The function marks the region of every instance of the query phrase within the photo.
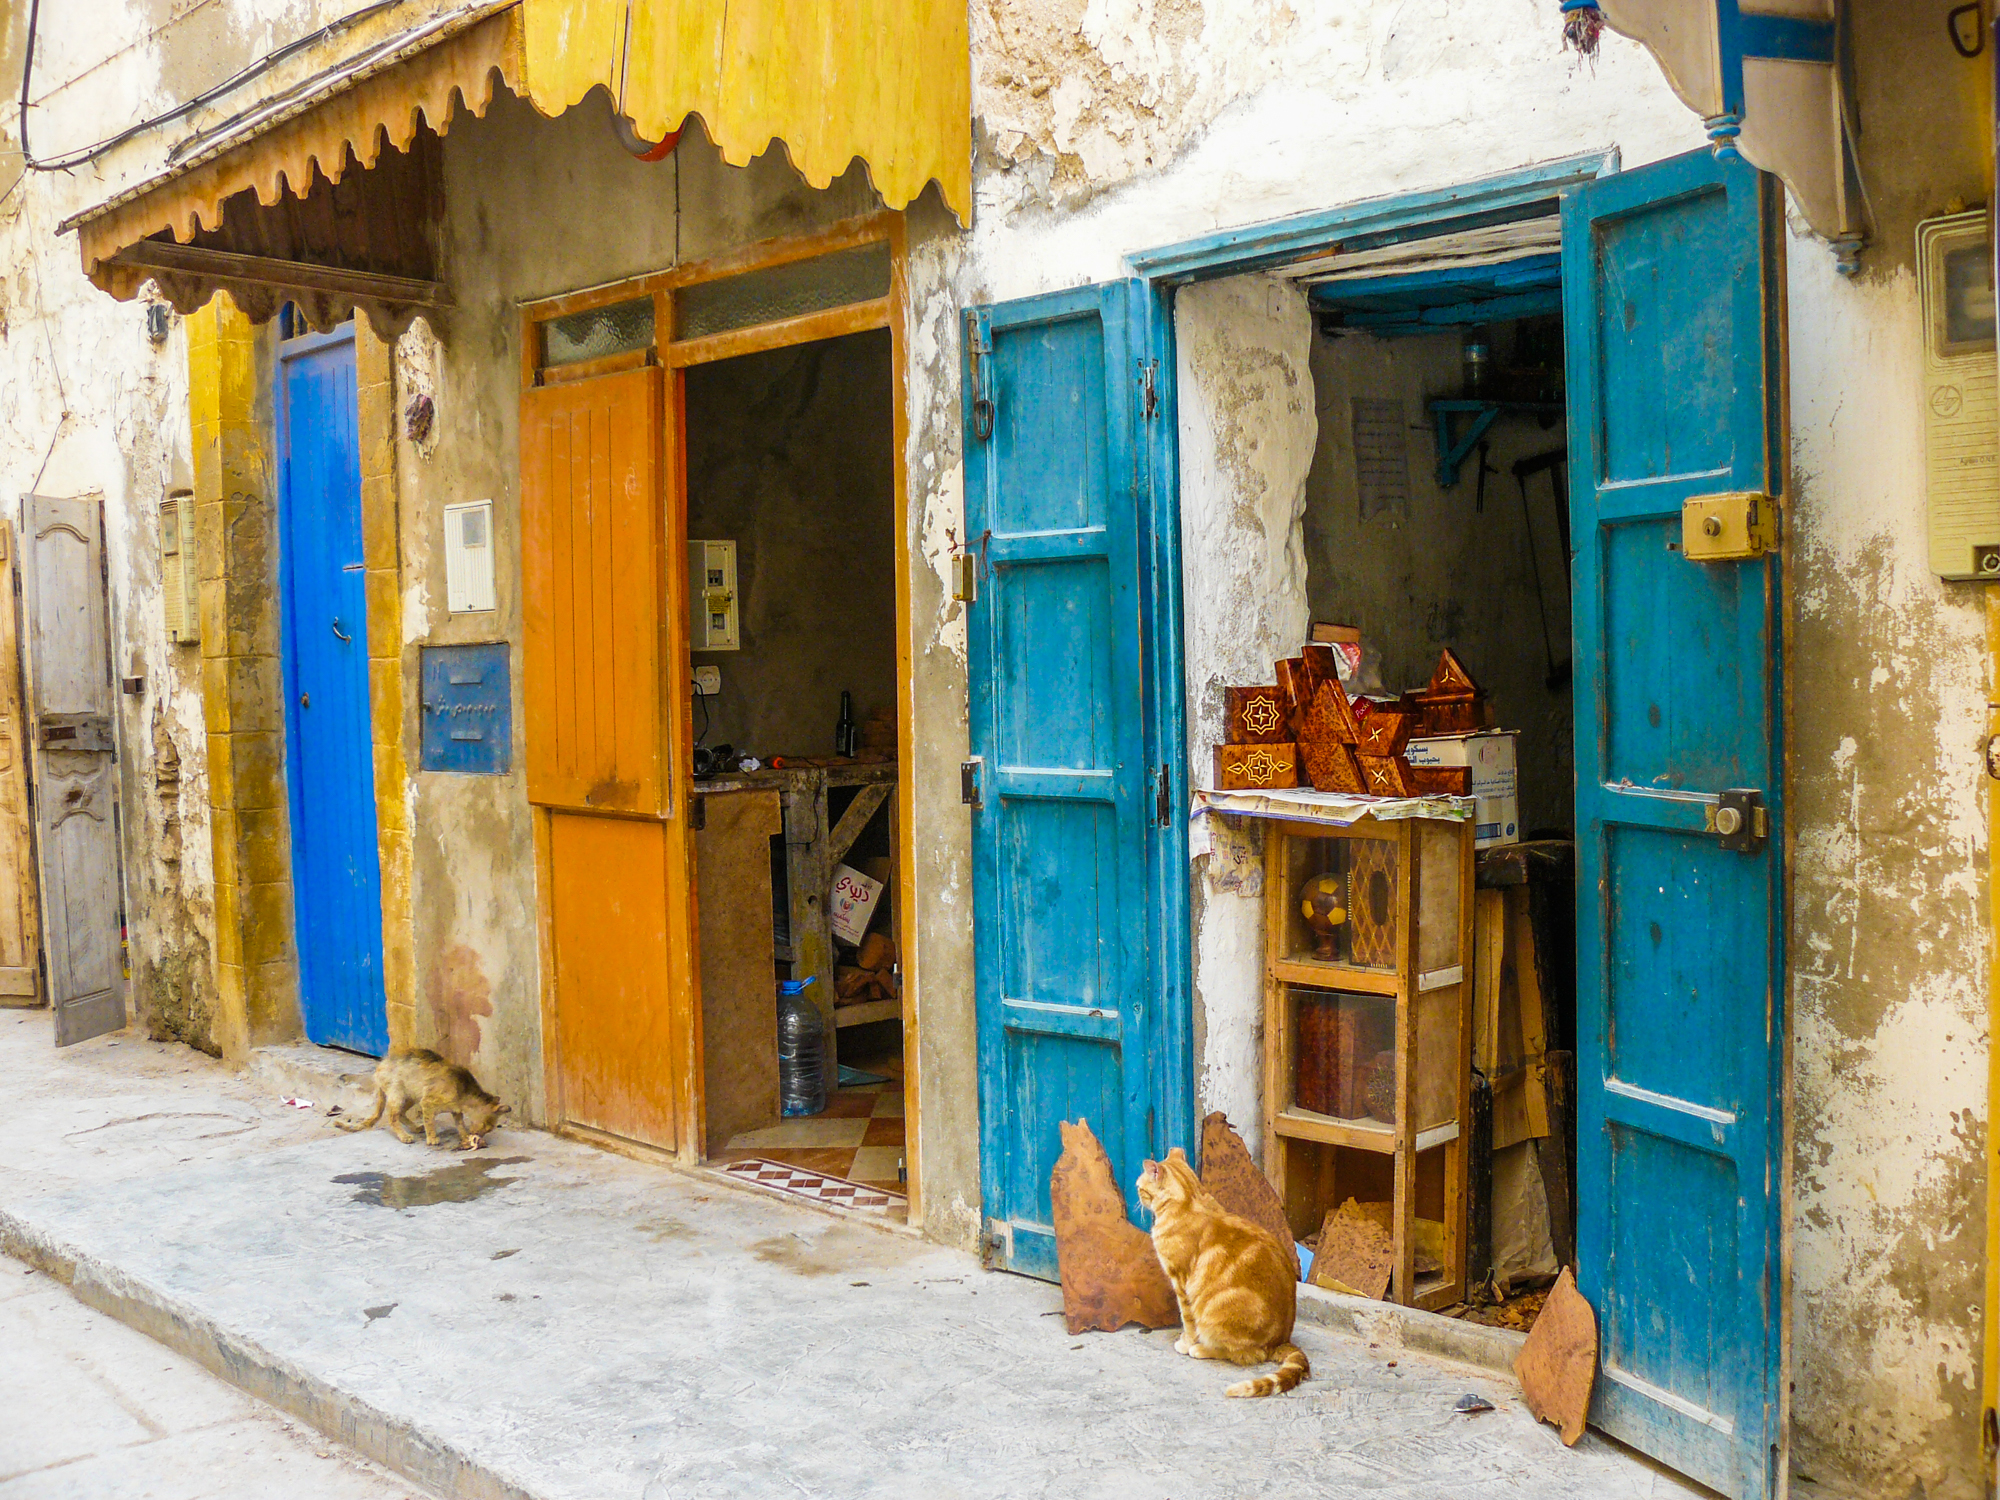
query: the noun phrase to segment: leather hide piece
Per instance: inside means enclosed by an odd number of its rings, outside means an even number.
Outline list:
[[[1059,1123],[1064,1148],[1051,1174],[1051,1198],[1066,1325],[1071,1335],[1091,1330],[1115,1331],[1133,1322],[1151,1330],[1179,1326],[1178,1303],[1147,1233],[1127,1220],[1125,1203],[1104,1148],[1084,1120]]]
[[[1598,1350],[1598,1332],[1594,1310],[1577,1289],[1570,1269],[1564,1267],[1513,1366],[1527,1406],[1536,1418],[1558,1426],[1564,1445],[1574,1445],[1583,1432],[1595,1378]]]
[[[1266,1230],[1296,1256],[1296,1244],[1278,1194],[1249,1155],[1246,1147],[1223,1113],[1215,1111],[1203,1119],[1199,1178],[1205,1188],[1229,1211]]]

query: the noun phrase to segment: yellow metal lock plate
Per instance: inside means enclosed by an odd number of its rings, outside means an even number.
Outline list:
[[[1689,560],[1702,562],[1757,559],[1776,548],[1776,503],[1761,492],[1730,492],[1689,498],[1683,505],[1682,551]]]

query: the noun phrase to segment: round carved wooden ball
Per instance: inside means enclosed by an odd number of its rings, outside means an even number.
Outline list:
[[[1315,958],[1325,961],[1335,960],[1334,936],[1337,928],[1345,923],[1347,914],[1342,904],[1342,880],[1337,874],[1320,874],[1307,878],[1300,887],[1299,896],[1301,911],[1305,923],[1316,939]]]

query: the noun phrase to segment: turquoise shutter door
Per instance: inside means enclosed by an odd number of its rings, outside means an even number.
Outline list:
[[[1601,1366],[1592,1418],[1603,1430],[1732,1497],[1773,1493],[1780,1437],[1783,1030],[1783,874],[1779,559],[1693,562],[1681,551],[1683,501],[1732,490],[1775,494],[1782,481],[1782,219],[1776,180],[1706,151],[1603,178],[1565,198],[1563,244],[1575,569],[1578,892],[1578,1278],[1599,1317]],[[1746,838],[1716,832],[1725,793],[1748,793],[1763,803],[1740,813]]]
[[[966,321],[966,540],[978,563],[977,597],[968,607],[974,863],[974,923],[984,1212],[999,1264],[1035,1276],[1057,1275],[1048,1179],[1060,1150],[1059,1121],[1084,1119],[1103,1142],[1133,1210],[1140,1162],[1193,1135],[1185,972],[1186,893],[1176,521],[1154,478],[1170,468],[1164,314],[1151,289],[1134,280],[969,310]]]

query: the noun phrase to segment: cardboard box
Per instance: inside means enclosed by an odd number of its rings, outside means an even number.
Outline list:
[[[877,902],[885,884],[843,863],[836,868],[831,900],[830,914],[833,937],[843,943],[858,946],[866,935]]]
[[[1470,773],[1470,795],[1475,799],[1476,845],[1481,848],[1519,842],[1517,731],[1483,731],[1478,733],[1410,739],[1405,753],[1410,765],[1419,768],[1466,767]]]

